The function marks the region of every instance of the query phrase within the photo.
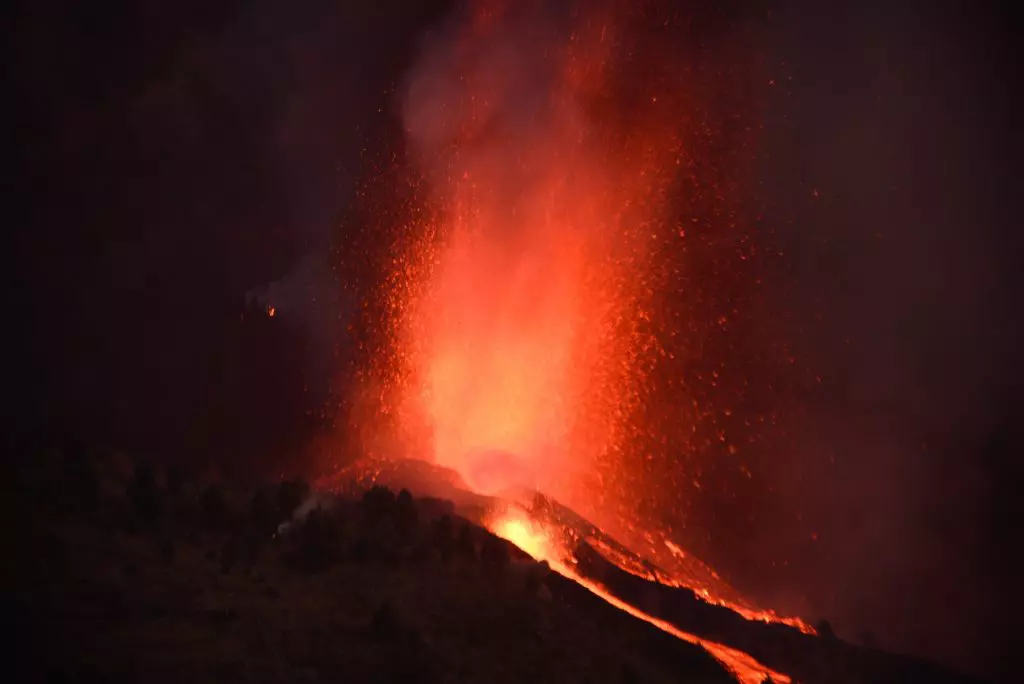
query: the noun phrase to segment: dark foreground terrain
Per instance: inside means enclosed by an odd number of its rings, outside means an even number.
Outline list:
[[[15,682],[731,682],[735,678],[702,648],[680,640],[613,607],[459,514],[452,502],[374,486],[340,495],[317,493],[299,481],[239,484],[164,469],[72,444],[27,450],[4,462],[2,504],[5,534],[2,553],[3,611]],[[806,682],[967,682],[962,676],[935,665],[843,643],[833,637],[806,636],[788,627],[749,622],[727,610],[697,601],[689,591],[649,582],[619,570],[583,543],[577,553],[578,569],[627,601],[694,634],[742,649],[766,665]]]
[[[302,523],[277,533],[308,498],[308,488],[300,483],[229,487],[129,463],[72,446],[20,461],[6,474],[3,501],[6,532],[3,553],[4,614],[14,653],[14,681],[63,682],[526,682],[730,682],[733,678],[702,649],[680,641],[613,608],[521,554],[505,542],[455,516],[445,502],[374,488],[360,500],[326,499]]]
[[[563,544],[573,544],[574,572],[596,583],[613,596],[692,635],[739,650],[755,658],[761,666],[790,676],[794,681],[839,684],[901,684],[905,682],[928,682],[932,684],[973,684],[977,680],[932,662],[838,639],[827,622],[818,623],[818,635],[806,634],[791,626],[746,619],[729,608],[708,603],[686,586],[675,586],[657,577],[672,577],[647,559],[637,555],[571,510],[535,491],[505,494],[529,510],[530,517],[543,522],[548,529],[561,530]],[[376,460],[360,462],[327,479],[337,491],[357,496],[375,483],[384,483],[396,490],[404,488],[419,492],[429,492],[441,499],[455,501],[459,512],[477,521],[487,517],[476,512],[493,508],[495,503],[461,488],[456,474],[418,461]]]

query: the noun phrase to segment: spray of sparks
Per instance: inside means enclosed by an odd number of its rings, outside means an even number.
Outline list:
[[[426,137],[424,175],[430,187],[431,208],[399,244],[388,289],[390,320],[385,403],[404,447],[458,472],[475,490],[492,494],[514,486],[531,486],[590,512],[614,489],[633,416],[642,402],[650,358],[659,349],[649,323],[655,276],[650,270],[652,250],[667,228],[665,212],[682,158],[683,142],[672,115],[671,93],[645,92],[626,121],[606,109],[603,93],[621,43],[611,16],[590,12],[560,42],[544,35],[545,55],[525,59],[519,42],[532,35],[531,13],[484,4],[458,36],[450,56],[455,72],[429,72],[411,86],[407,107],[415,141]],[[543,98],[536,96],[534,69],[543,69]],[[508,53],[523,61],[516,72]]]
[[[676,17],[630,3],[593,3],[549,17],[545,2],[477,2],[423,58],[407,84],[403,106],[410,166],[418,171],[404,194],[401,211],[368,201],[371,222],[401,213],[386,240],[380,285],[363,306],[384,324],[376,341],[367,342],[369,362],[351,418],[366,455],[422,458],[455,471],[475,491],[491,495],[523,486],[543,492],[584,515],[638,553],[670,569],[669,583],[690,587],[710,601],[728,605],[751,619],[780,619],[741,600],[714,572],[687,556],[641,505],[667,493],[665,458],[670,449],[696,457],[720,443],[731,455],[752,428],[725,431],[719,419],[733,412],[719,409],[731,376],[706,348],[707,330],[728,327],[736,310],[717,312],[704,329],[679,319],[689,311],[709,317],[696,275],[684,273],[687,244],[716,219],[719,243],[739,244],[736,212],[730,208],[730,181],[706,159],[721,133],[707,118],[712,108],[707,83],[665,51]],[[591,581],[577,576],[549,535],[525,518],[494,520],[490,528],[615,605],[687,640],[701,643],[746,679],[757,682],[768,672],[740,652],[702,641],[627,606]],[[703,252],[715,273],[730,267],[705,239]],[[662,377],[695,379],[665,382],[677,403],[667,404],[656,386],[655,368]],[[754,252],[749,245],[733,253],[745,262]],[[652,25],[670,27],[664,36],[650,30]],[[702,370],[679,367],[695,358]]]

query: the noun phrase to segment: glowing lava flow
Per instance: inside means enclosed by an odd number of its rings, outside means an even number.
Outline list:
[[[703,647],[718,660],[744,684],[760,684],[768,678],[774,682],[791,682],[790,678],[782,673],[767,668],[745,653],[721,644],[705,640],[677,628],[668,622],[654,617],[623,601],[615,596],[599,583],[580,576],[572,567],[569,556],[546,531],[532,521],[514,514],[507,514],[496,517],[488,526],[494,534],[511,542],[535,559],[546,561],[554,571],[575,582],[611,605],[680,639]]]
[[[751,604],[731,588],[712,570],[695,558],[690,557],[680,547],[669,540],[663,542],[671,555],[657,553],[652,545],[644,545],[633,551],[650,560],[648,564],[641,564],[629,555],[599,539],[587,539],[588,543],[605,559],[626,572],[667,586],[689,589],[707,603],[728,608],[749,620],[785,624],[807,634],[816,634],[816,630],[805,621],[797,617],[780,615],[773,611],[759,608]]]

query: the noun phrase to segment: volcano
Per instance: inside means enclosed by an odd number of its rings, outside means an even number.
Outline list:
[[[473,491],[456,471],[412,459],[369,459],[345,468],[323,479],[320,486],[339,492],[357,491],[375,485],[382,485],[395,490],[406,489],[425,495],[453,501],[462,513],[480,524],[491,527],[500,513],[514,510],[551,533],[560,547],[570,549],[582,544],[620,570],[658,585],[689,590],[708,604],[724,606],[748,619],[787,625],[805,634],[814,634],[813,628],[798,618],[786,618],[761,608],[745,598],[698,558],[683,551],[679,542],[664,535],[642,535],[642,544],[623,543],[575,511],[541,492],[519,485],[486,492]],[[499,452],[493,452],[501,465],[515,457]]]
[[[85,456],[54,451],[18,460],[3,502],[17,525],[4,571],[18,640],[15,681],[139,681],[145,672],[153,682],[206,681],[201,673],[214,673],[215,681],[308,681],[320,671],[332,681],[472,681],[588,681],[821,682],[964,682],[971,681],[931,663],[845,643],[829,634],[816,635],[801,622],[720,598],[734,589],[693,558],[690,566],[705,574],[678,574],[546,494],[521,486],[486,495],[472,491],[457,473],[416,459],[363,460],[321,479],[312,490],[302,482],[203,482],[140,462],[131,471],[116,454]],[[716,579],[717,600],[695,582]],[[620,679],[608,667],[625,667]],[[670,557],[686,556],[680,547]]]
[[[703,646],[742,682],[783,681],[826,682],[938,681],[961,682],[972,681],[925,661],[845,643],[830,635],[820,635],[800,618],[780,616],[749,601],[711,569],[671,539],[646,536],[644,545],[635,546],[619,541],[570,508],[536,490],[518,486],[487,494],[473,492],[455,471],[414,459],[365,459],[321,479],[317,486],[342,494],[377,486],[393,489],[414,489],[420,494],[451,501],[457,514],[509,541],[533,558],[548,563],[553,570],[592,592],[610,604],[680,639]],[[496,461],[504,464],[505,454]]]

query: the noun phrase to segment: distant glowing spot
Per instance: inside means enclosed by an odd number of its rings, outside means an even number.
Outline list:
[[[271,318],[275,316],[276,311],[275,307],[271,306],[270,305],[267,309],[267,313],[268,317],[272,317]]]

